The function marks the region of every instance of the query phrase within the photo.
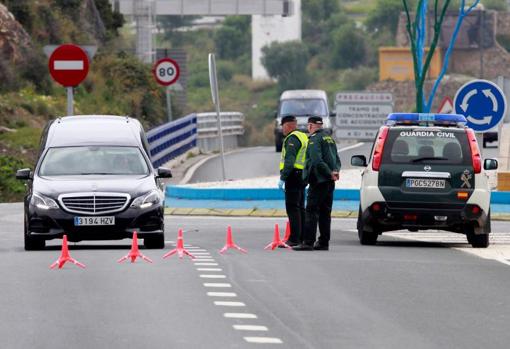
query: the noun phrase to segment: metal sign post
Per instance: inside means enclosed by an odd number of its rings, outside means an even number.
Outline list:
[[[211,91],[213,103],[215,104],[219,134],[220,142],[220,149],[222,169],[222,178],[224,182],[226,180],[226,176],[224,154],[224,148],[222,128],[221,119],[220,108],[219,93],[217,80],[216,69],[215,58],[214,54],[210,53],[208,58],[209,66],[209,72]]]
[[[166,89],[166,100],[167,108],[168,122],[171,122],[172,120],[171,100],[171,98],[170,87],[168,86]]]
[[[70,115],[74,115],[74,109],[73,102],[74,100],[73,87],[66,87],[67,93],[67,115],[72,116]]]

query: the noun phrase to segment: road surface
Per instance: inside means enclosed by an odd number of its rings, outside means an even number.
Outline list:
[[[269,252],[262,248],[272,240],[274,223],[285,224],[282,220],[258,218],[166,217],[167,241],[165,250],[142,250],[154,263],[142,262],[118,264],[117,259],[128,253],[129,240],[114,242],[82,242],[71,246],[71,255],[87,266],[84,270],[68,264],[61,270],[51,270],[47,267],[59,256],[59,241],[52,241],[44,251],[30,252],[22,251],[22,204],[1,204],[0,209],[0,262],[2,285],[0,334],[3,348],[249,348],[253,347],[314,348],[507,348],[510,341],[509,265],[463,252],[459,248],[470,249],[463,239],[443,244],[440,236],[434,242],[410,241],[391,236],[382,238],[377,246],[360,246],[355,232],[355,219],[333,220],[331,251],[299,252],[280,249]],[[185,229],[185,242],[200,260],[179,260],[176,256],[163,260],[162,255],[171,248],[178,228]],[[249,251],[246,255],[232,250],[222,256],[217,252],[224,244],[227,225],[232,225],[235,242]],[[510,241],[510,223],[493,222],[495,245]]]

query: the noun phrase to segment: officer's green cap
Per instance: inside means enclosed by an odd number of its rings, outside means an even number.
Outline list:
[[[281,119],[281,125],[282,125],[287,122],[292,122],[297,120],[295,116],[289,115],[285,116]]]
[[[322,125],[323,123],[322,117],[316,116],[312,116],[308,118],[308,123],[317,124]]]

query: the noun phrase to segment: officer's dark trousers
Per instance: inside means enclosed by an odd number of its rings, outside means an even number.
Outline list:
[[[302,234],[305,224],[305,207],[304,203],[305,199],[305,186],[302,177],[302,170],[294,170],[285,182],[285,197],[286,211],[290,223],[291,231],[289,242],[300,243],[302,239]]]
[[[320,234],[318,241],[321,245],[325,246],[329,245],[331,225],[331,213],[333,201],[333,194],[335,186],[334,181],[321,182],[323,183],[310,184],[308,191],[306,210],[306,222],[303,239],[304,244],[311,245],[316,241],[317,224],[318,222]]]

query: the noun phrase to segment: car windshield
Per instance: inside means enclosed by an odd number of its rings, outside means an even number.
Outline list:
[[[64,147],[50,148],[44,158],[39,171],[39,176],[57,176],[80,175],[149,175],[149,169],[147,164],[139,149],[135,147],[109,146],[81,146],[77,147]]]
[[[327,116],[327,109],[325,103],[322,99],[289,99],[281,101],[280,108],[280,116],[290,115],[297,116]]]
[[[469,164],[471,160],[469,147],[467,140],[466,133],[452,130],[435,130],[414,128],[416,129],[395,129],[390,131],[388,140],[385,146],[383,157],[383,162],[388,163],[415,163],[430,162],[440,164]]]

